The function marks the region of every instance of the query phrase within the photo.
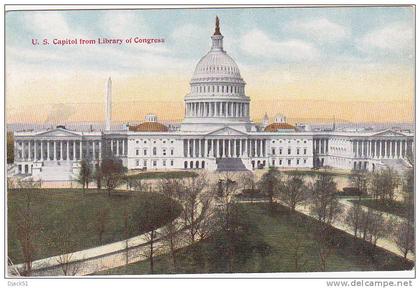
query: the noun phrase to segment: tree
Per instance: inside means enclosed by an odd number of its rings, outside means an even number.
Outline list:
[[[349,177],[349,179],[353,187],[358,190],[359,201],[361,201],[361,196],[367,194],[368,186],[368,179],[369,181],[368,173],[364,170],[353,170]]]
[[[386,168],[376,172],[374,172],[370,178],[368,189],[369,194],[371,194],[373,198],[382,202],[389,201],[393,201],[395,197],[395,191],[398,187],[400,183],[400,180],[398,175],[395,171],[390,168]]]
[[[78,181],[81,185],[82,183],[83,191],[84,193],[85,191],[85,186],[87,190],[89,186],[89,182],[91,181],[92,177],[92,170],[91,165],[87,160],[83,159],[80,162],[80,167]]]
[[[287,178],[280,193],[280,199],[289,207],[291,211],[295,211],[297,205],[306,201],[308,197],[308,189],[305,184],[303,177],[298,175],[291,175],[287,177]]]
[[[65,276],[72,276],[76,275],[80,271],[83,266],[83,261],[75,261],[81,259],[75,259],[74,251],[78,250],[78,242],[76,230],[79,229],[78,221],[77,216],[70,216],[67,220],[66,225],[66,229],[54,230],[48,235],[47,244],[51,250],[56,252],[58,254],[55,259],[62,271]]]
[[[14,135],[12,131],[7,131],[7,163],[10,164],[14,162]]]
[[[300,233],[296,230],[290,234],[288,239],[289,239],[287,243],[291,253],[293,261],[294,267],[293,265],[293,270],[294,272],[298,272],[303,271],[309,259],[305,259],[305,247],[304,243],[305,239],[301,233]]]
[[[149,261],[150,273],[153,274],[154,272],[154,258],[161,247],[156,246],[156,240],[158,236],[157,230],[162,216],[157,214],[156,212],[163,208],[159,207],[159,203],[152,200],[141,210],[134,211],[133,220],[135,227],[139,234],[144,233],[144,237],[147,243],[144,248],[139,252]]]
[[[408,252],[411,252],[410,251],[414,253],[415,249],[415,237],[414,224],[407,220],[400,223],[399,223],[393,233],[393,236],[396,243],[398,247],[403,254],[405,259],[406,257],[407,259]]]
[[[181,193],[179,198],[183,208],[181,215],[183,220],[183,224],[189,236],[189,243],[192,244],[201,239],[206,232],[207,227],[203,224],[207,223],[204,220],[209,214],[210,203],[211,199],[205,190],[208,186],[208,181],[205,174],[200,174],[199,176],[185,179],[183,183],[183,187],[180,191]]]
[[[102,245],[103,235],[106,229],[106,226],[109,221],[109,208],[105,207],[100,207],[96,214],[95,228],[98,235],[98,240],[100,245]]]
[[[125,170],[120,160],[111,158],[107,158],[102,160],[101,165],[101,169],[106,188],[107,188],[108,194],[110,196],[112,191],[122,182]]]
[[[181,229],[180,223],[176,219],[166,224],[161,230],[162,237],[162,241],[166,244],[170,252],[174,272],[178,271],[177,270],[177,258],[176,251],[179,247],[180,237],[176,234],[179,234]],[[173,200],[170,204],[168,208],[174,215],[178,209],[178,203],[174,200],[178,200],[184,188],[182,180],[176,179],[167,178],[160,181],[159,189],[160,193]]]
[[[20,244],[23,257],[24,261],[24,271],[20,271],[21,275],[30,276],[32,272],[32,263],[34,259],[35,255],[37,251],[37,247],[35,244],[35,240],[39,233],[41,228],[37,218],[34,214],[32,210],[32,195],[33,191],[28,190],[20,192],[25,194],[25,201],[16,211],[16,222],[17,238]]]
[[[329,224],[333,223],[336,217],[341,210],[340,204],[337,198],[337,191],[336,184],[333,178],[330,174],[324,173],[319,173],[312,188],[312,204],[311,208],[312,212],[317,216],[318,220],[324,223]]]
[[[369,219],[368,224],[367,231],[370,242],[375,246],[376,246],[377,242],[380,238],[384,238],[387,234],[389,230],[388,228],[388,224],[385,220],[381,212],[375,211],[371,211],[373,212],[368,214]]]
[[[345,221],[348,226],[352,227],[352,228],[354,232],[353,233],[354,239],[356,239],[358,235],[359,231],[360,228],[361,230],[362,222],[363,211],[362,207],[359,202],[356,202],[348,211],[346,215]]]
[[[414,172],[414,168],[410,168],[404,173],[403,180],[403,192],[405,193],[404,202],[406,206],[406,213],[407,213],[406,217],[409,221],[414,222],[414,204],[415,202],[414,191],[415,193],[414,182],[415,177]]]
[[[95,169],[93,175],[93,177],[96,181],[96,185],[98,190],[100,190],[102,186],[102,177],[103,177],[101,169],[101,165],[98,163],[95,164]]]
[[[269,199],[270,207],[273,208],[273,199],[275,195],[279,194],[282,184],[280,171],[275,167],[270,167],[268,171],[262,175],[261,180],[260,178],[259,185],[261,190]]]

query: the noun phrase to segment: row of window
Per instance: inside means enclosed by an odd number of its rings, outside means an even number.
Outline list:
[[[271,152],[272,155],[276,155],[276,148],[272,148]],[[287,155],[291,155],[292,150],[293,149],[289,148],[287,150]],[[301,148],[300,150],[300,148],[296,148],[296,154],[299,155],[300,155]],[[307,153],[307,148],[304,148],[303,151],[303,155],[306,155]],[[281,148],[279,148],[279,155],[282,155],[283,149]]]
[[[292,159],[287,159],[287,166],[291,166],[292,164]],[[283,159],[279,159],[278,161],[278,165],[281,166],[283,165]],[[300,165],[301,161],[301,159],[296,159],[296,166]],[[276,159],[272,159],[272,166],[276,166]],[[307,159],[303,159],[302,161],[304,165],[305,164],[307,163]]]
[[[152,150],[152,155],[155,156],[157,155],[157,147],[153,147]],[[163,156],[167,156],[167,150],[166,148],[162,148],[162,154]],[[143,156],[147,156],[148,154],[148,150],[149,149],[145,148],[143,150]],[[169,151],[169,155],[174,155],[174,149],[170,149]],[[140,154],[140,149],[136,149],[136,156],[139,156]]]
[[[167,165],[168,163],[170,167],[174,166],[174,160],[169,160],[163,159],[162,162],[162,166],[166,167]],[[153,167],[157,167],[157,165],[159,160],[151,160],[151,162]],[[143,167],[147,167],[148,163],[148,160],[144,160],[142,161]],[[140,167],[141,160],[136,160],[136,166],[139,167]]]
[[[206,67],[199,70],[203,72],[206,71],[208,72],[213,71],[219,71],[234,72],[239,72],[237,68],[232,67],[228,66],[204,66]]]
[[[136,144],[141,144],[139,143],[143,142],[143,144],[147,144],[147,142],[148,140],[136,140]],[[160,140],[158,141],[162,141],[163,144],[166,144],[167,142],[167,140],[158,139]],[[156,144],[157,142],[157,140],[150,140],[153,144]],[[173,144],[174,142],[174,140],[170,140],[170,143]]]
[[[291,140],[281,140],[277,140],[278,143],[283,143],[283,142],[284,141],[284,143],[292,143],[290,142],[296,141],[296,143],[300,143],[301,141],[302,140],[293,139]],[[276,142],[276,140],[272,140],[272,143],[275,144]],[[303,143],[306,144],[307,142],[307,140],[303,140]]]
[[[227,86],[221,85],[223,86],[217,85],[208,85],[202,86],[204,85],[201,85],[197,86],[192,86],[192,92],[203,93],[244,93],[244,87],[236,86]]]

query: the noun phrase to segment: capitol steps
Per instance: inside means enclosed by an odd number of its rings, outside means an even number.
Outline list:
[[[68,181],[73,179],[73,175],[72,168],[73,162],[71,161],[44,161],[44,164],[41,169],[40,178],[44,181]]]
[[[381,159],[381,163],[390,168],[391,168],[396,171],[405,171],[411,167],[411,166],[406,160],[402,159]]]
[[[240,158],[218,158],[217,160],[216,158],[217,171],[248,171]]]

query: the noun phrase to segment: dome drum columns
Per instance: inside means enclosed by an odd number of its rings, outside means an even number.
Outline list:
[[[219,101],[215,102],[213,101],[209,102],[206,101],[202,102],[186,102],[186,117],[221,117],[244,118],[249,118],[249,102],[225,101]]]

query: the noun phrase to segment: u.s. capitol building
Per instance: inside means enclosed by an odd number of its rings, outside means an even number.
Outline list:
[[[268,117],[262,123],[254,124],[250,118],[251,99],[245,92],[245,82],[241,76],[238,66],[223,48],[223,37],[220,30],[217,18],[210,51],[197,64],[190,83],[190,91],[185,97],[185,116],[183,122],[176,129],[160,123],[154,114],[147,115],[144,122],[135,126],[128,125],[123,129],[111,129],[111,100],[112,84],[109,78],[106,84],[105,95],[105,128],[101,131],[84,132],[69,130],[63,126],[43,131],[15,132],[15,173],[43,179],[66,180],[77,174],[81,158],[97,163],[105,157],[111,156],[120,159],[128,169],[197,169],[220,170],[250,170],[272,166],[293,169],[327,166],[344,169],[361,169],[372,170],[387,166],[410,165],[406,160],[413,152],[413,133],[406,131],[398,131],[390,129],[379,131],[337,131],[333,129],[326,131],[313,131],[307,126],[295,126],[288,124],[284,116],[276,116],[274,123],[267,123]]]

